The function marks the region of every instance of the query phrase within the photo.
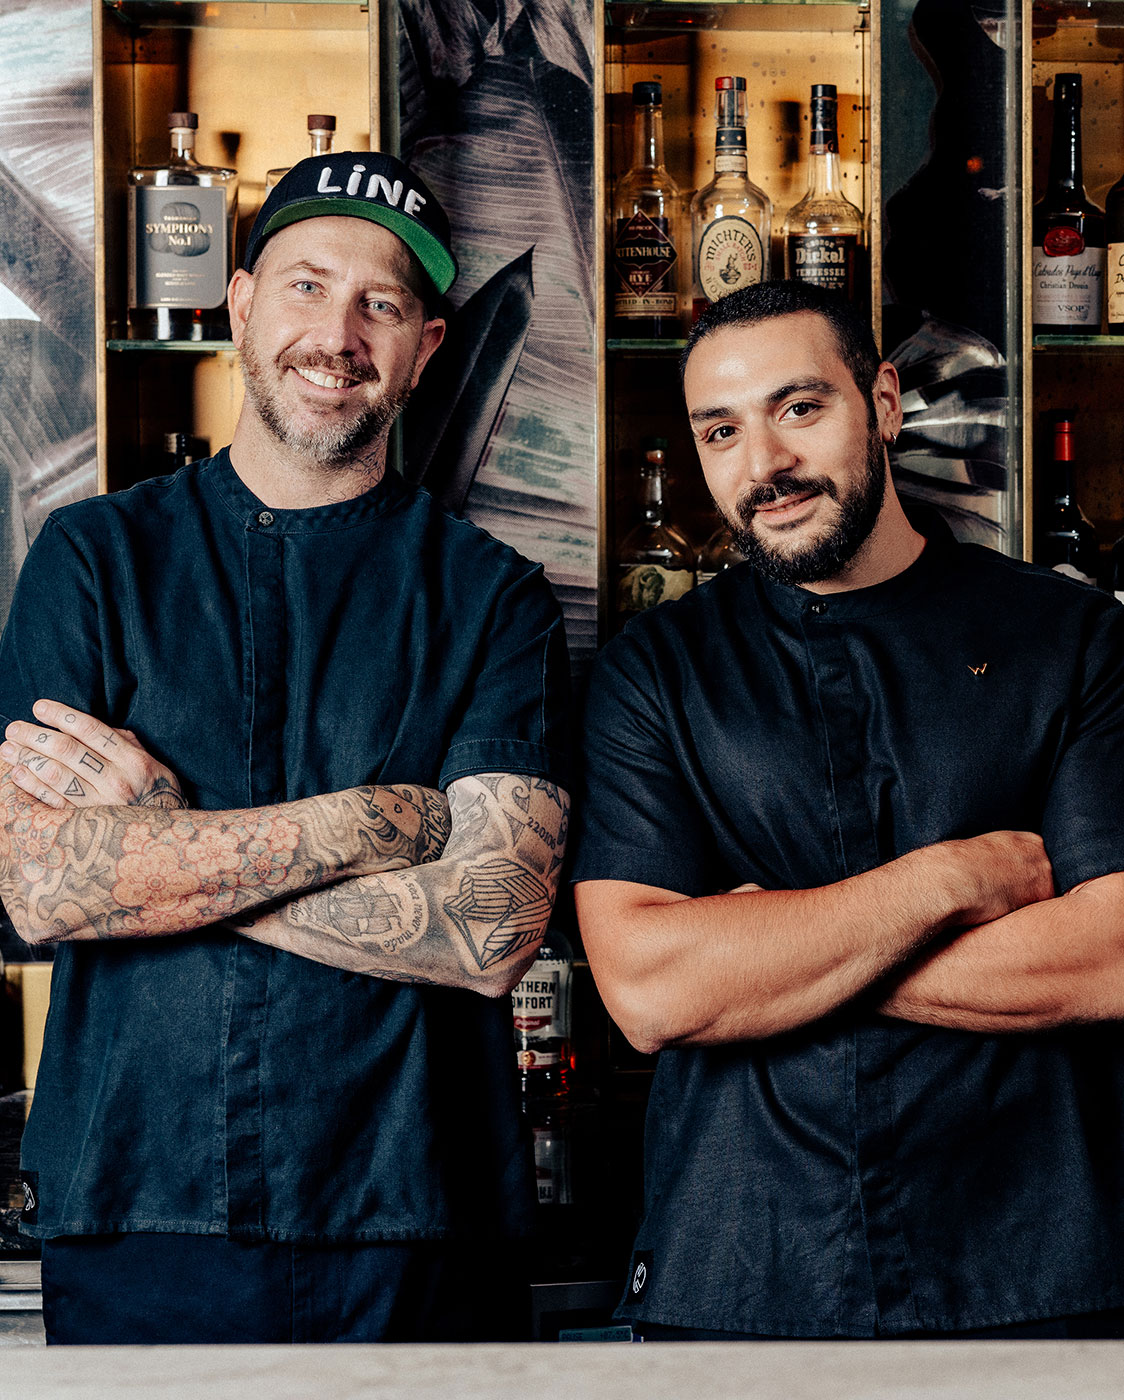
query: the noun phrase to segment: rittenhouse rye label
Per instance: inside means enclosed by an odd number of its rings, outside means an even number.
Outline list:
[[[697,255],[699,284],[710,302],[715,302],[732,292],[762,280],[764,264],[761,237],[753,224],[737,216],[715,218],[704,230],[699,241]]]
[[[789,250],[793,277],[839,293],[849,298],[854,295],[858,239],[854,234],[791,234],[789,238]]]
[[[1046,232],[1042,245],[1032,249],[1032,289],[1033,321],[1037,324],[1098,328],[1100,324],[1106,260],[1105,248],[1086,245],[1080,231],[1066,227],[1053,227]]]
[[[224,304],[229,278],[225,191],[221,188],[184,185],[159,187],[134,187],[129,190],[129,305],[136,307],[216,308]]]
[[[674,269],[677,262],[677,252],[669,231],[669,220],[661,216],[651,217],[638,210],[630,218],[618,220],[613,255],[615,276],[613,313],[619,318],[636,318],[656,316],[674,316],[677,312]]]

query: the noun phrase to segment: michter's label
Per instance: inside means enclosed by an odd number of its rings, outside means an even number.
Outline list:
[[[1106,260],[1106,249],[1088,246],[1080,232],[1068,227],[1054,227],[1045,233],[1042,244],[1032,250],[1032,301],[1034,322],[1041,324],[1097,328],[1100,323]]]
[[[615,272],[614,297],[614,315],[624,318],[639,318],[657,316],[674,316],[677,312],[674,269],[678,259],[675,245],[670,235],[668,219],[658,216],[654,218],[638,211],[629,218],[618,220],[613,252],[613,264]]]
[[[1108,247],[1106,299],[1108,324],[1113,325],[1124,325],[1124,243],[1110,243]]]
[[[764,263],[760,234],[752,223],[736,215],[717,218],[705,228],[700,239],[697,254],[699,283],[709,301],[715,302],[732,292],[762,280]]]
[[[226,193],[223,189],[195,186],[139,187],[129,190],[129,305],[137,307],[217,308],[224,303],[230,274],[227,260]]]
[[[794,278],[815,284],[851,297],[855,286],[858,239],[856,235],[844,234],[794,234],[789,237],[790,264]]]
[[[618,611],[622,613],[634,613],[659,603],[680,597],[694,586],[694,576],[691,571],[680,569],[667,569],[655,564],[645,563],[626,568],[619,578],[617,594]]]

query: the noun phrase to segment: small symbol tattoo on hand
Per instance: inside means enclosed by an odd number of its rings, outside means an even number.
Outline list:
[[[90,768],[94,773],[99,774],[103,771],[105,764],[87,751],[79,761],[80,765]]]

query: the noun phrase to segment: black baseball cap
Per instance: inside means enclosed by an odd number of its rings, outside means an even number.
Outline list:
[[[338,215],[362,218],[381,225],[397,235],[413,251],[439,294],[444,295],[457,277],[458,265],[451,249],[451,231],[447,215],[425,183],[400,160],[380,152],[344,152],[306,158],[290,169],[269,194],[255,220],[246,247],[243,264],[250,271],[267,238],[285,226],[309,218]]]

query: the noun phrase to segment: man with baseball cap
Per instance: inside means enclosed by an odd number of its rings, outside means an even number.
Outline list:
[[[51,1342],[218,1342],[498,1338],[516,1333],[521,1300],[514,1258],[532,1206],[515,1091],[508,993],[535,954],[554,898],[567,824],[564,724],[566,656],[559,612],[539,568],[386,471],[388,431],[444,334],[443,299],[457,274],[448,221],[431,191],[399,160],[359,151],[303,160],[268,196],[228,295],[247,394],[230,447],[173,475],[54,512],[29,552],[0,649],[0,710],[9,722],[0,752],[0,897],[26,940],[58,943],[46,1043],[24,1145],[25,1229],[43,1240],[44,1317]]]

